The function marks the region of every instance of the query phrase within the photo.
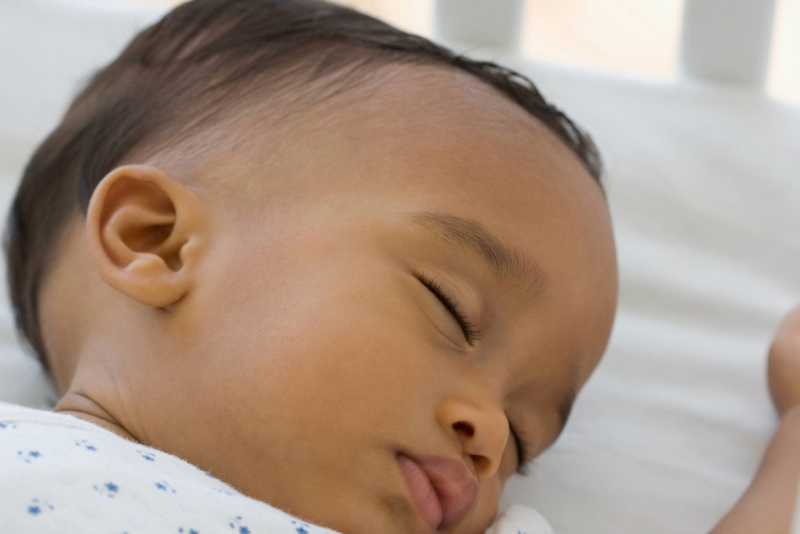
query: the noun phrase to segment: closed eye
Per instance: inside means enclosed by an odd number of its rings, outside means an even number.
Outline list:
[[[468,343],[472,345],[476,339],[480,339],[482,333],[477,326],[470,322],[467,317],[461,310],[456,301],[445,292],[434,278],[415,272],[415,277],[433,293],[451,314],[460,326],[464,336]],[[530,451],[530,447],[513,424],[509,420],[509,426],[510,432],[515,442],[518,457],[517,462],[518,467],[517,473],[524,476],[528,474],[530,465],[533,459]]]
[[[434,278],[418,273],[414,273],[420,282],[433,293],[454,318],[459,325],[466,340],[471,346],[475,341],[481,337],[481,332],[477,326],[469,320],[456,301],[448,295]]]
[[[515,441],[518,457],[517,465],[518,465],[517,473],[523,476],[529,474],[529,469],[533,459],[528,443],[522,438],[514,425],[509,421],[510,432]]]

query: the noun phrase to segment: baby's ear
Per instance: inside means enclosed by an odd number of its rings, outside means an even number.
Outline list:
[[[147,305],[160,308],[177,302],[190,291],[198,262],[203,252],[206,238],[207,206],[198,193],[159,169],[143,165],[125,165],[117,168],[104,177],[94,191],[88,207],[86,221],[87,238],[94,262],[102,278],[112,287],[133,299]]]

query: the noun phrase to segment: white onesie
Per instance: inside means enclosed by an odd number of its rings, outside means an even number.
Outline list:
[[[22,534],[139,534],[143,533],[176,534],[337,534],[332,530],[304,522],[265,503],[249,498],[194,466],[172,455],[128,441],[107,430],[71,416],[0,403],[0,532]],[[553,534],[550,525],[531,508],[515,505],[501,513],[486,534]]]

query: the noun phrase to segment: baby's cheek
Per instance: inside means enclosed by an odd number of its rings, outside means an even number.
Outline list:
[[[513,439],[509,439],[498,470],[491,478],[481,481],[479,497],[474,514],[464,534],[484,534],[493,521],[498,511],[499,503],[505,483],[516,472],[517,453]]]
[[[464,534],[484,534],[486,530],[491,524],[498,512],[499,500],[502,492],[503,484],[498,473],[494,476],[481,482],[479,497],[474,514],[467,529]]]

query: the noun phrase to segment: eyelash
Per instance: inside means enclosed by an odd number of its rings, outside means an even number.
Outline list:
[[[455,318],[461,328],[467,342],[471,345],[483,335],[475,323],[471,323],[458,304],[455,300],[449,297],[434,278],[423,275],[419,273],[414,274],[420,281],[424,285],[433,293]]]
[[[450,312],[459,324],[466,339],[469,344],[473,344],[475,340],[480,339],[482,333],[477,326],[470,322],[455,300],[449,297],[434,278],[426,276],[420,273],[414,273],[418,280],[430,290]],[[509,420],[509,428],[515,442],[518,453],[518,466],[517,473],[524,476],[528,474],[530,469],[532,457],[530,453],[530,448],[526,441],[522,438],[514,425]]]
[[[522,438],[514,425],[509,420],[509,425],[510,431],[516,443],[518,454],[518,465],[517,474],[524,476],[528,475],[533,464],[533,458],[530,452],[530,448],[526,441]]]

